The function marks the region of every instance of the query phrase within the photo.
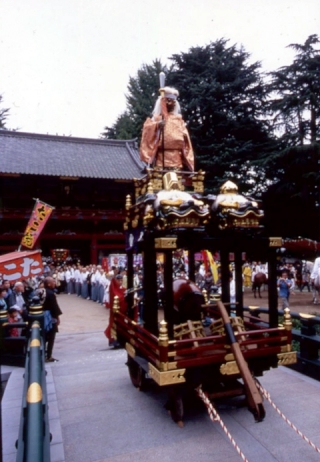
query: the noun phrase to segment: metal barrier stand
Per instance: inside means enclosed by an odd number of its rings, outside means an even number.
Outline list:
[[[50,462],[50,439],[47,396],[45,362],[45,341],[40,323],[43,325],[43,316],[42,307],[37,306],[32,308],[29,314],[29,323],[32,322],[30,330],[30,337],[26,356],[24,382],[21,417],[20,423],[19,436],[17,442],[17,455],[16,462]]]

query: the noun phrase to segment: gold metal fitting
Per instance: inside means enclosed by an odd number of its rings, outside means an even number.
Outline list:
[[[159,335],[158,342],[160,346],[164,346],[167,347],[168,345],[169,339],[168,335],[167,322],[164,320],[163,319],[160,323]]]
[[[288,331],[291,331],[292,329],[292,319],[291,317],[290,310],[288,307],[284,309],[284,320],[283,324],[284,328]]]

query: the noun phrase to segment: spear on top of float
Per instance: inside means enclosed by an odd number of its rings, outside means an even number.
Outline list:
[[[165,74],[164,72],[160,72],[159,76],[160,88],[159,90],[161,98],[161,112],[163,119],[166,119],[168,115],[168,111],[167,109],[165,97]]]
[[[161,97],[161,113],[163,122],[161,126],[162,138],[162,157],[163,157],[162,161],[163,171],[165,167],[165,161],[164,156],[165,158],[164,141],[164,130],[165,120],[166,120],[168,116],[168,112],[166,104],[164,86],[165,88],[165,74],[162,70],[159,75],[160,88],[159,90]]]

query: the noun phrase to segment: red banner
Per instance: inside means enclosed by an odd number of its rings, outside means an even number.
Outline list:
[[[26,248],[32,249],[51,214],[54,208],[43,202],[37,199],[34,208],[23,237],[21,241],[21,246],[28,247]]]
[[[40,276],[43,272],[43,266],[42,262],[41,251],[35,250],[37,251],[30,251],[14,252],[0,256],[0,274],[2,279],[8,280],[12,283],[19,281],[28,279],[30,277]]]

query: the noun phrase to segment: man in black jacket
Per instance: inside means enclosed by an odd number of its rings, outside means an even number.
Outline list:
[[[51,322],[49,326],[48,330],[46,330],[46,340],[47,344],[46,355],[46,362],[53,362],[57,360],[52,357],[53,345],[54,347],[55,336],[58,331],[58,326],[60,323],[60,316],[62,312],[57,302],[56,297],[54,290],[55,286],[55,280],[51,277],[46,277],[44,281],[44,285],[46,292],[46,297],[43,306],[43,312],[48,311],[51,316]]]

